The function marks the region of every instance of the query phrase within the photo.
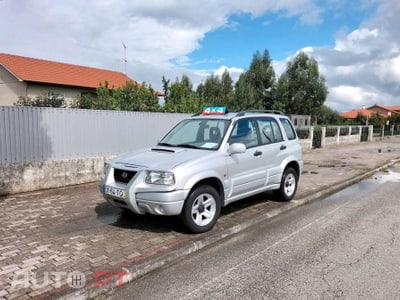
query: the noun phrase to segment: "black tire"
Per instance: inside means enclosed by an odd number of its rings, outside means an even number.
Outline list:
[[[207,185],[203,185],[195,188],[189,195],[185,202],[181,215],[182,220],[187,229],[194,233],[202,233],[207,231],[211,229],[215,224],[220,214],[221,207],[221,203],[219,193],[212,187]]]
[[[279,189],[274,191],[274,192],[281,201],[288,201],[292,200],[296,193],[297,189],[298,179],[298,175],[296,171],[291,167],[287,167],[289,168],[286,168],[282,176],[280,187]]]

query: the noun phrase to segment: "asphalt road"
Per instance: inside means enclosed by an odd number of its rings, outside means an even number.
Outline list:
[[[103,298],[112,299],[281,299],[400,299],[400,164],[388,170],[328,198],[298,208],[278,216],[217,245],[198,252],[178,263],[153,272],[120,289],[116,289]]]

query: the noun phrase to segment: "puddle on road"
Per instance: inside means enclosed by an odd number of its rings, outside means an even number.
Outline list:
[[[399,164],[390,169],[386,172],[381,171],[376,173],[371,177],[349,187],[345,189],[326,198],[326,200],[336,200],[341,198],[348,197],[355,194],[367,194],[371,192],[377,188],[377,186],[381,185],[388,182],[400,182],[400,171]]]
[[[394,172],[390,170],[387,173],[383,172],[378,173],[373,176],[373,180],[379,181],[377,182],[381,184],[388,182],[400,182],[400,173],[398,172]]]

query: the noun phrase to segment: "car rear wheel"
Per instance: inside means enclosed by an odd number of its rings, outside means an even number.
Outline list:
[[[205,232],[211,229],[215,224],[219,216],[221,208],[220,201],[220,197],[217,191],[212,187],[207,185],[203,185],[194,189],[190,194],[186,200],[181,216],[184,224],[191,232],[196,233],[200,233]]]
[[[287,168],[286,168],[284,172],[281,180],[281,184],[279,189],[274,191],[277,196],[278,196],[280,200],[284,201],[288,201],[292,200],[295,195],[297,189],[298,177],[297,173],[293,168],[289,167]]]

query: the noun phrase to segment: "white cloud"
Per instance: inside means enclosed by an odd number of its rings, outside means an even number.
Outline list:
[[[324,7],[319,6],[321,2],[316,0],[255,0],[251,1],[233,0],[203,0],[200,5],[198,1],[172,0],[149,0],[143,1],[117,0],[72,0],[55,3],[49,0],[0,0],[0,52],[10,53],[71,63],[123,71],[123,49],[121,42],[127,44],[128,75],[137,80],[149,83],[156,89],[161,89],[161,76],[174,80],[185,74],[196,84],[210,74],[219,74],[227,67],[233,79],[238,78],[243,70],[233,66],[225,67],[221,59],[219,70],[195,70],[199,62],[189,60],[189,54],[199,48],[206,34],[220,28],[227,27],[233,29],[238,25],[228,19],[235,14],[248,14],[255,18],[270,12],[284,18],[296,17],[304,24],[318,24],[323,21],[323,9],[329,10],[351,3],[347,1],[329,0],[324,1]],[[364,0],[366,4],[374,3],[379,5],[375,14],[351,32],[337,31],[335,46],[329,47],[308,47],[301,49],[318,61],[321,73],[326,77],[330,93],[326,103],[336,110],[349,110],[365,103],[379,103],[388,105],[400,105],[400,36],[397,31],[400,26],[400,2],[396,0]],[[287,59],[273,62],[276,73],[281,74],[286,67]]]
[[[188,68],[197,64],[188,60],[188,54],[199,48],[206,33],[222,27],[231,27],[236,25],[228,20],[232,14],[249,14],[254,17],[262,15],[268,11],[287,17],[299,16],[306,23],[319,22],[321,10],[314,4],[314,0],[296,0],[273,1],[257,0],[252,1],[230,0],[203,0],[200,5],[198,1],[160,0],[134,1],[126,0],[89,0],[85,1],[73,0],[55,3],[49,0],[2,0],[0,4],[0,51],[33,57],[122,71],[124,57],[121,42],[127,44],[128,74],[135,79],[151,83],[156,88],[161,88],[161,76],[171,77],[180,72],[190,75],[199,73]]]
[[[345,111],[375,104],[390,105],[400,105],[400,38],[396,28],[400,28],[400,3],[396,0],[386,0],[381,2],[376,14],[370,20],[366,20],[360,27],[346,34],[342,32],[338,33],[334,47],[307,47],[301,50],[315,58],[319,64],[320,71],[326,78],[329,91],[327,105],[339,111]]]
[[[234,82],[235,82],[239,79],[240,75],[246,70],[240,69],[242,68],[231,67],[221,66],[221,67],[217,69],[214,73],[214,75],[221,77],[226,70],[228,71],[230,75]]]
[[[376,41],[379,36],[379,31],[377,28],[371,29],[366,28],[362,28],[353,31],[342,39],[336,40],[336,44],[334,49],[338,51],[345,51],[349,49],[355,53],[370,53],[371,49],[371,42]]]
[[[338,108],[348,108],[350,103],[353,108],[351,109],[359,109],[363,107],[367,107],[375,104],[378,96],[376,93],[365,92],[362,88],[353,86],[343,86],[341,85],[330,88],[330,94],[331,98],[336,100],[331,100],[331,104]]]

